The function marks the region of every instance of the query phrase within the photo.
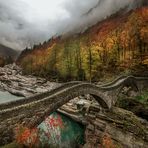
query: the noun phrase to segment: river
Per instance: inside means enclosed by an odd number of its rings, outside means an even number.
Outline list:
[[[4,103],[16,100],[22,99],[24,97],[18,97],[13,95],[6,91],[0,91],[0,104],[3,103]]]

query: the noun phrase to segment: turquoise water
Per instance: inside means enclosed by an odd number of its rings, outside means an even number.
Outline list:
[[[18,131],[20,139],[24,139],[20,141],[22,142],[17,142],[29,147],[49,148],[78,148],[79,146],[84,144],[84,139],[85,127],[66,116],[62,114],[55,112],[49,116],[37,127],[33,129],[23,129],[23,127]]]
[[[50,145],[52,147],[67,148],[71,148],[78,147],[78,145],[83,145],[84,143],[84,135],[85,127],[82,125],[76,122],[64,115],[56,112],[55,112],[49,116],[45,121],[41,123],[38,127],[40,130],[40,140],[42,144],[41,148],[42,147],[46,146],[44,144]]]
[[[13,95],[6,91],[0,91],[0,103],[3,103],[12,101],[21,99],[24,97],[18,97]]]

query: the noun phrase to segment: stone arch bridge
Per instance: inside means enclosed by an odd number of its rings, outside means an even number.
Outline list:
[[[16,126],[18,124],[24,124],[30,128],[32,128],[38,125],[50,114],[55,111],[63,105],[70,101],[72,99],[81,95],[89,94],[92,95],[105,110],[110,110],[115,103],[116,103],[118,96],[118,95],[124,86],[131,86],[135,91],[139,91],[143,89],[143,87],[148,87],[148,78],[146,77],[123,76],[122,76],[111,82],[107,84],[101,85],[96,85],[88,83],[82,82],[72,82],[66,83],[59,87],[51,91],[40,94],[35,95],[31,97],[16,101],[0,104],[0,145],[11,142],[13,139],[13,130]]]

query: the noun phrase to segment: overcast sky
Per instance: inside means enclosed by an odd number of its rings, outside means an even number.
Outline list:
[[[130,8],[135,4],[135,1],[141,1],[139,0],[0,0],[0,44],[8,46],[18,50],[22,50],[27,46],[31,46],[34,44],[48,40],[51,36],[58,35],[69,32],[76,29],[80,28],[84,30],[90,25],[96,22],[101,20],[122,8],[126,6]],[[96,7],[92,11],[88,11],[94,7]],[[87,13],[87,12],[91,12],[87,15],[83,15]]]

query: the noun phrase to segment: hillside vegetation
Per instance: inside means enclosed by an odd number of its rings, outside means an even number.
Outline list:
[[[5,46],[1,44],[0,45],[0,67],[1,67],[7,64],[13,63],[16,59],[19,53],[19,52],[15,50]]]
[[[148,67],[148,7],[144,7],[131,11],[125,14],[118,13],[103,21],[98,23],[83,33],[77,34],[70,36],[67,35],[55,38],[50,39],[49,41],[39,45],[35,45],[32,49],[25,49],[20,56],[16,62],[22,67],[25,74],[32,74],[45,77],[54,80],[60,80],[64,81],[73,80],[81,80],[96,81],[103,76],[111,74],[111,75],[127,71],[136,74],[146,71]]]
[[[4,57],[0,56],[0,67],[2,67],[8,64],[14,63],[13,62],[13,61],[11,57]]]

